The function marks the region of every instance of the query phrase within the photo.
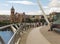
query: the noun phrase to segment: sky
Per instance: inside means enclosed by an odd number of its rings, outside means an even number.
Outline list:
[[[22,13],[24,12],[29,15],[38,15],[42,14],[42,13],[39,6],[38,7],[37,0],[0,0],[0,14],[10,15],[10,10],[12,6],[14,7],[15,11],[15,12]],[[60,12],[60,7],[59,3],[60,5],[60,0],[39,0],[39,1],[41,4],[45,13],[48,14],[52,12]]]

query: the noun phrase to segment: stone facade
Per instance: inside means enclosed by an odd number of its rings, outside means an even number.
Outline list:
[[[24,11],[23,13],[19,13],[15,12],[15,10],[13,6],[11,9],[10,21],[13,22],[17,22],[18,23],[28,20],[26,19],[31,19],[32,21],[36,20],[40,20],[42,16],[43,15],[25,15]],[[50,18],[50,15],[47,15],[47,18]]]
[[[13,23],[17,23],[15,22],[19,23],[22,22],[23,18],[23,15],[24,17],[25,13],[18,13],[16,12],[15,14],[15,10],[13,6],[11,9],[10,21]]]

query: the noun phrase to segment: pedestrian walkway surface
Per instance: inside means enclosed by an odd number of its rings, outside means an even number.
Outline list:
[[[29,34],[26,41],[26,44],[50,44],[50,42],[46,39],[45,38],[40,32],[40,28],[42,27],[36,27],[38,28],[33,28],[31,32]]]
[[[44,27],[40,29],[40,31],[45,38],[52,44],[60,44],[60,32],[54,31],[56,30],[52,31],[47,31],[49,30],[48,27],[49,26],[42,26]]]

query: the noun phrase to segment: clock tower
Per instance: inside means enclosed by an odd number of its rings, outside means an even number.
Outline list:
[[[15,10],[13,6],[12,6],[11,10],[10,21],[13,22],[15,21]]]

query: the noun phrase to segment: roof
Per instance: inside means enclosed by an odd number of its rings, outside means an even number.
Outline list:
[[[14,7],[12,6],[11,10],[14,10]]]

